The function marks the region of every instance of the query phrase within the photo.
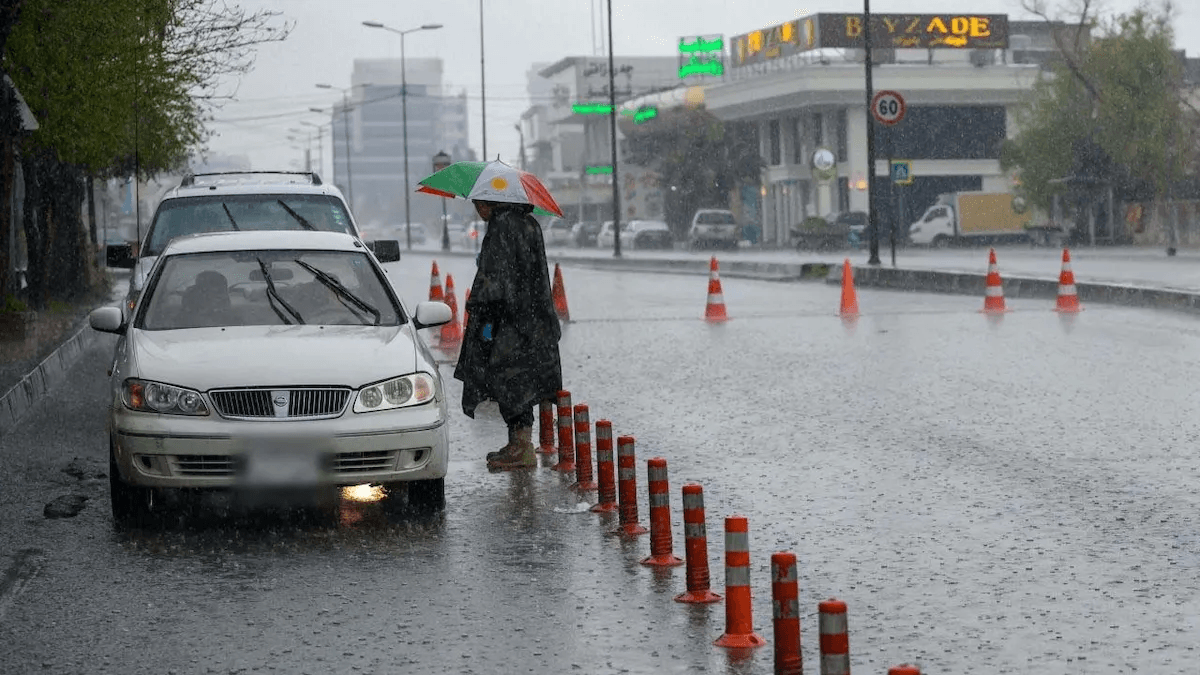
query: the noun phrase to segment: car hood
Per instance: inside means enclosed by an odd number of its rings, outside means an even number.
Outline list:
[[[246,327],[206,328],[154,331],[129,330],[129,375],[205,391],[215,388],[250,386],[337,385],[357,388],[369,383],[422,369],[433,371],[429,363],[418,368],[418,353],[407,326],[376,327],[361,326],[250,326]]]

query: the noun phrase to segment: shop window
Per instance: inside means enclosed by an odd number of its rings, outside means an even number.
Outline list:
[[[813,143],[817,146],[824,146],[824,132],[823,117],[820,112],[810,114],[810,132]]]
[[[849,178],[845,177],[839,177],[837,183],[837,210],[840,212],[846,212],[850,210],[850,193]]]
[[[800,118],[792,118],[791,124],[795,141],[793,147],[793,163],[798,165],[807,166],[811,154],[808,149],[808,139],[805,134],[805,130]]]
[[[876,152],[880,157],[888,155],[910,159],[998,159],[1001,145],[1006,136],[1006,116],[1003,106],[910,106],[902,123],[891,127],[873,124]]]

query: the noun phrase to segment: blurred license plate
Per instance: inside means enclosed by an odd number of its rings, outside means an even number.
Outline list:
[[[289,445],[268,444],[250,448],[246,454],[245,483],[256,486],[277,486],[314,485],[318,483],[320,472],[320,455],[316,449],[303,444]]]

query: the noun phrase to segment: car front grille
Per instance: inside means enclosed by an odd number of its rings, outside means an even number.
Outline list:
[[[282,419],[335,417],[343,412],[350,397],[350,390],[345,388],[309,387],[284,389],[252,388],[217,390],[209,393],[215,409],[222,417],[238,419]]]
[[[334,473],[359,473],[390,470],[394,468],[395,462],[395,451],[389,450],[381,450],[377,451],[353,452],[337,453],[334,458],[333,469]]]
[[[231,477],[237,475],[243,465],[239,457],[228,455],[177,455],[172,458],[172,474],[176,476],[197,477]],[[337,453],[326,459],[326,466],[336,475],[348,475],[393,470],[395,467],[397,450],[378,450],[376,451],[345,452]]]

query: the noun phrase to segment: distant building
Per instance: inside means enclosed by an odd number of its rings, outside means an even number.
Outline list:
[[[407,96],[403,96],[400,63],[399,59],[356,59],[351,79],[352,88],[348,96],[349,110],[339,101],[332,116],[333,181],[352,202],[356,217],[362,223],[403,224],[405,215],[405,195],[409,198],[411,221],[432,225],[440,221],[442,206],[439,199],[412,193],[417,182],[432,171],[432,156],[443,150],[455,161],[474,159],[469,143],[466,92],[451,93],[443,82],[443,62],[436,58],[406,58],[404,79],[407,83]],[[405,189],[404,119],[406,106],[409,188]]]

